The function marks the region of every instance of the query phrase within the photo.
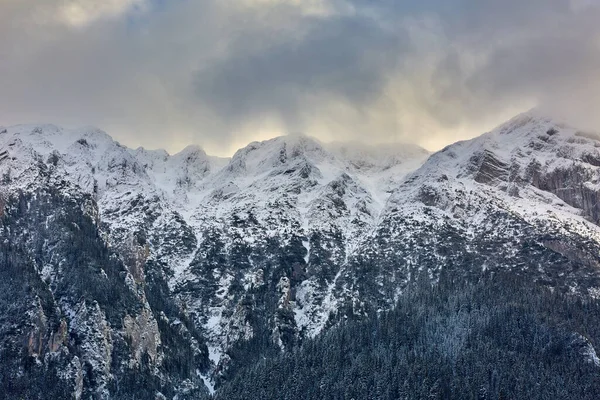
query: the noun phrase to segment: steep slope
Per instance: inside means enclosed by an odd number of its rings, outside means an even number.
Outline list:
[[[2,275],[9,281],[10,296],[2,305],[8,309],[1,351],[6,362],[2,377],[4,387],[26,398],[44,398],[42,378],[56,376],[54,397],[97,398],[130,398],[134,395],[146,396],[184,394],[203,387],[199,373],[209,368],[208,352],[200,333],[171,299],[166,284],[167,272],[159,255],[171,251],[186,252],[185,224],[179,215],[163,203],[144,171],[128,151],[102,132],[92,129],[68,131],[52,126],[18,126],[0,130],[1,176]],[[11,318],[15,311],[22,315],[18,318]]]
[[[37,126],[17,126],[4,129],[4,133],[0,135],[1,170],[5,184],[4,190],[9,193],[21,190],[31,191],[40,185],[40,171],[46,167],[52,169],[54,177],[68,190],[90,194],[98,204],[102,222],[107,225],[112,246],[129,246],[141,235],[149,234],[148,240],[155,242],[153,249],[160,249],[168,255],[190,252],[195,244],[195,237],[175,207],[150,177],[145,168],[128,149],[122,146],[105,133],[94,128],[67,130],[50,125]]]
[[[377,201],[383,206],[387,200],[388,196],[394,191],[405,176],[420,167],[430,154],[419,146],[407,144],[389,144],[369,146],[359,143],[352,143],[334,142],[324,146],[333,154],[347,162],[349,171],[360,177],[362,183],[367,186]]]
[[[422,280],[401,295],[395,309],[357,321],[347,321],[304,343],[301,348],[264,358],[237,373],[234,378],[219,388],[214,400],[256,400],[284,398],[294,400],[341,399],[444,399],[469,400],[492,399],[596,399],[600,389],[599,369],[600,363],[595,350],[600,342],[600,302],[586,300],[584,307],[579,297],[550,292],[544,288],[514,277],[482,273],[477,283],[443,274],[433,288],[427,280]]]
[[[332,288],[341,267],[364,235],[373,229],[388,194],[372,177],[385,177],[394,166],[399,179],[411,166],[422,162],[428,155],[427,151],[414,149],[404,160],[390,158],[387,164],[373,162],[377,149],[373,149],[369,157],[353,153],[351,158],[331,150],[307,136],[287,136],[249,145],[236,153],[227,166],[205,181],[195,196],[202,199],[188,219],[199,237],[199,248],[189,266],[181,271],[175,287],[178,298],[207,334],[213,360],[221,371],[228,362],[227,350],[240,341],[266,335],[281,347],[292,346],[307,335],[315,335],[328,323],[329,315],[335,308]]]
[[[188,193],[200,190],[206,178],[223,168],[230,160],[226,158],[208,156],[199,146],[191,145],[171,156],[165,150],[147,150],[141,147],[130,152],[143,167],[152,182],[158,189],[162,190],[172,203],[188,204],[199,199],[188,199]]]
[[[503,269],[560,290],[595,296],[600,293],[600,233],[597,216],[600,172],[598,162],[600,142],[594,135],[582,133],[532,111],[515,118],[491,132],[469,141],[454,144],[435,154],[420,168],[405,179],[391,197],[382,213],[377,229],[361,246],[361,251],[345,266],[337,291],[354,314],[375,307],[389,307],[407,281],[425,272],[434,278],[442,271],[466,276],[475,275],[482,269]]]

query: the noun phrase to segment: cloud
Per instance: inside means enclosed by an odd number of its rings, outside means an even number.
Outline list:
[[[99,19],[109,17],[117,17],[133,9],[140,9],[145,6],[146,0],[69,0],[59,5],[57,11],[57,16],[60,21],[72,26],[79,27],[87,25]]]
[[[199,99],[205,106],[213,109],[223,118],[248,119],[257,114],[275,113],[288,125],[302,124],[303,119],[318,112],[318,108],[329,102],[341,102],[350,104],[358,109],[369,107],[380,95],[388,80],[387,72],[393,70],[399,61],[398,55],[406,51],[404,40],[388,33],[372,23],[356,17],[332,17],[324,24],[320,18],[311,18],[302,25],[306,31],[299,36],[296,31],[282,32],[261,31],[238,37],[231,44],[227,55],[204,68],[196,71],[195,89]],[[257,49],[255,43],[260,43],[263,48]],[[315,97],[321,98],[316,104]]]
[[[600,128],[594,107],[600,97],[600,41],[600,4],[592,0],[477,1],[473,0],[404,2],[388,0],[173,0],[49,0],[42,3],[34,0],[4,0],[0,5],[0,120],[2,124],[44,121],[70,125],[91,124],[101,126],[126,144],[178,149],[190,142],[200,143],[210,151],[226,155],[248,141],[299,130],[326,140],[358,139],[373,142],[406,140],[438,148],[452,141],[478,134],[520,111],[538,104],[571,116],[575,121]]]
[[[47,0],[43,1],[19,0],[4,0],[0,7],[3,12],[0,18],[6,24],[14,28],[27,25],[41,32],[52,25],[65,25],[73,27],[83,27],[102,19],[117,18],[130,12],[140,12],[146,8],[150,0]]]

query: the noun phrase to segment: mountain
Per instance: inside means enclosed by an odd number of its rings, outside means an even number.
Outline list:
[[[49,124],[0,128],[0,173],[2,177],[3,227],[8,238],[7,258],[16,245],[21,251],[14,263],[28,265],[28,284],[42,289],[49,304],[27,311],[53,323],[37,324],[25,319],[17,334],[7,336],[7,346],[15,346],[31,331],[41,345],[20,355],[48,369],[57,354],[63,354],[56,373],[64,375],[64,388],[79,397],[116,395],[115,382],[124,375],[139,377],[140,370],[145,370],[148,389],[159,388],[165,395],[190,393],[212,384],[208,374],[225,375],[230,350],[244,339],[260,337],[268,331],[269,341],[285,348],[308,334],[316,334],[328,320],[331,282],[362,233],[372,228],[388,195],[390,179],[399,179],[430,155],[422,149],[407,145],[401,157],[386,153],[386,163],[381,163],[374,148],[362,158],[356,151],[348,158],[305,136],[290,136],[252,144],[237,152],[231,160],[211,157],[194,145],[172,156],[161,150],[127,149],[96,128],[66,130]],[[312,303],[300,304],[293,297],[301,282]],[[73,258],[71,253],[86,252],[93,241],[96,251],[85,259]],[[72,228],[86,225],[86,232],[74,242]],[[60,327],[63,340],[60,346],[48,344]],[[72,280],[81,267],[90,277]],[[113,303],[120,298],[131,298],[129,307]],[[93,308],[81,317],[85,322],[77,322],[77,311]],[[89,325],[101,333],[89,337]],[[74,286],[70,292],[60,289],[63,285]],[[381,182],[371,180],[380,172]],[[33,297],[44,297],[35,290]]]
[[[2,240],[1,248],[3,284],[2,360],[2,390],[18,398],[110,398],[153,397],[159,387],[167,396],[182,392],[192,395],[204,384],[197,372],[209,369],[208,350],[201,333],[169,296],[163,269],[153,256],[159,252],[165,256],[194,245],[195,238],[177,212],[165,202],[143,168],[130,152],[101,131],[90,129],[70,131],[48,126],[17,126],[0,130],[2,182]],[[150,250],[150,240],[160,240],[160,245]]]
[[[518,116],[492,131],[472,140],[454,144],[433,155],[423,166],[408,176],[392,195],[381,214],[379,223],[373,234],[363,243],[358,257],[350,261],[342,274],[346,286],[357,298],[373,297],[369,303],[391,304],[406,280],[424,269],[434,277],[443,270],[464,274],[483,269],[504,269],[560,290],[594,296],[598,295],[599,242],[598,220],[600,137],[558,123],[534,111]]]
[[[293,350],[344,320],[371,318],[393,307],[413,283],[425,277],[435,283],[450,276],[475,281],[482,274],[510,274],[560,293],[595,299],[600,294],[600,171],[600,137],[557,123],[534,109],[473,140],[456,143],[433,155],[414,145],[365,146],[352,143],[322,143],[304,135],[291,135],[249,144],[227,159],[209,156],[196,145],[170,156],[165,150],[128,149],[95,128],[68,130],[50,125],[28,125],[0,128],[1,252],[5,285],[0,356],[9,361],[2,375],[2,386],[30,398],[42,397],[28,381],[59,380],[54,397],[97,398],[165,397],[193,398],[235,378],[236,373],[260,358]]]

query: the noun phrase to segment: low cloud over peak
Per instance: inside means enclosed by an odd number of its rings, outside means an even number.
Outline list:
[[[381,0],[239,0],[228,2],[212,0],[165,1],[161,0],[49,0],[41,5],[35,0],[6,0],[0,4],[0,115],[1,124],[46,121],[70,125],[93,124],[113,133],[119,140],[132,146],[163,147],[175,152],[191,142],[200,143],[211,153],[228,154],[241,144],[298,130],[325,140],[360,140],[372,142],[410,141],[435,149],[456,140],[479,134],[522,110],[537,106],[554,109],[589,127],[600,127],[600,119],[594,109],[600,99],[600,3],[591,0],[455,1],[426,0],[418,3]]]

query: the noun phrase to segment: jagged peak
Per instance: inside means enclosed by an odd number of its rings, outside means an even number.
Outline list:
[[[492,130],[472,139],[454,143],[433,154],[429,161],[422,169],[427,169],[428,165],[436,165],[453,160],[452,163],[457,165],[462,164],[476,153],[492,152],[500,159],[508,161],[515,155],[524,154],[541,156],[545,154],[569,158],[586,151],[595,151],[600,136],[578,130],[572,126],[565,123],[559,118],[553,118],[542,110],[536,108],[527,111],[516,116]],[[567,147],[573,150],[572,154],[563,150]]]
[[[292,133],[294,134],[285,135],[262,141],[255,141],[240,149],[234,154],[234,158],[239,154],[247,154],[250,152],[258,150],[270,150],[283,147],[290,148],[296,148],[304,151],[323,150],[323,145],[319,140],[315,138],[302,133]]]
[[[170,157],[169,153],[163,149],[149,150],[139,146],[136,150],[130,150],[130,154],[146,169],[152,171],[159,169],[165,170],[166,164]]]
[[[80,151],[87,151],[98,148],[102,151],[106,151],[112,147],[124,152],[125,147],[121,145],[105,132],[95,127],[87,127],[71,129],[63,128],[53,124],[23,124],[12,126],[5,128],[4,140],[21,140],[22,145],[39,154],[46,155],[57,151],[61,153],[69,154],[73,156]]]
[[[229,172],[238,174],[249,173],[255,173],[260,174],[282,165],[298,162],[300,160],[306,161],[308,160],[312,163],[317,163],[325,159],[334,159],[334,157],[325,150],[322,145],[317,139],[301,134],[287,135],[281,136],[260,142],[256,141],[249,144],[235,153],[230,162],[227,168]]]
[[[574,136],[600,141],[600,133],[588,130],[588,128],[582,129],[577,122],[571,119],[567,116],[555,111],[549,111],[539,107],[533,108],[518,115],[501,124],[488,133],[481,136],[504,135],[527,137],[545,133],[549,136],[557,135],[567,138]]]
[[[535,197],[540,190],[546,192],[547,201],[559,203],[563,200],[568,204],[581,209],[596,222],[600,212],[594,199],[597,194],[600,168],[600,138],[588,133],[584,133],[537,109],[533,109],[518,115],[489,132],[470,140],[455,143],[434,154],[418,169],[406,177],[401,186],[390,200],[393,206],[408,201],[403,192],[412,197],[422,187],[440,188],[449,183],[460,181],[457,187],[475,187],[471,185],[481,184],[497,188],[499,192],[514,196],[528,196]]]
[[[181,158],[186,158],[191,156],[202,157],[207,157],[207,154],[202,147],[196,144],[192,144],[187,146],[179,152],[175,153],[172,157]]]

